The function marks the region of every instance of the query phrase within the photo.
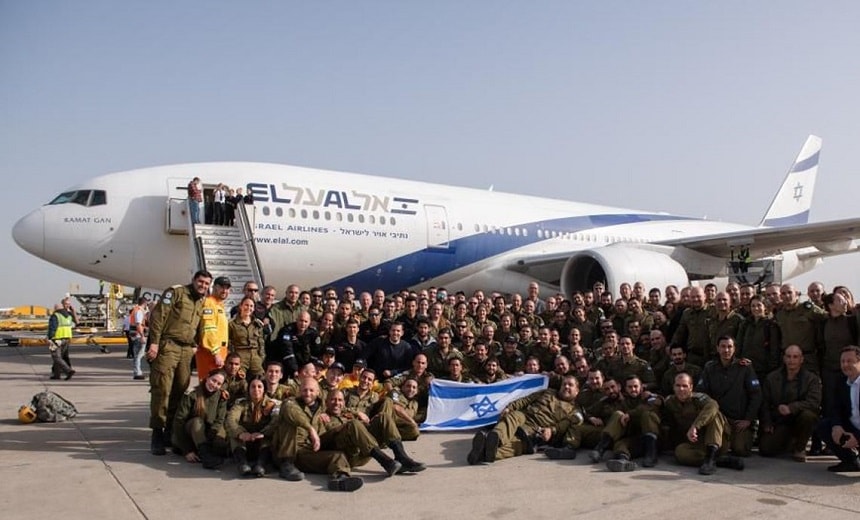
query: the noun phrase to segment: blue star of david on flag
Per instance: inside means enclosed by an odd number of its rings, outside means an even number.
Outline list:
[[[491,401],[488,396],[484,396],[484,397],[480,402],[470,405],[470,406],[477,416],[478,418],[482,418],[488,414],[495,413],[499,411],[496,406],[499,401]]]

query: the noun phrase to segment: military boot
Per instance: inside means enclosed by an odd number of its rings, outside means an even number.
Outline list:
[[[563,447],[559,448],[555,447],[549,447],[543,452],[549,459],[558,460],[570,460],[576,458],[576,450],[572,448],[568,447]]]
[[[736,456],[727,455],[721,456],[716,459],[715,463],[716,467],[733,469],[739,471],[744,470],[745,466],[744,460]]]
[[[425,465],[412,459],[408,454],[407,454],[401,440],[389,442],[389,446],[394,453],[394,459],[402,464],[402,468],[396,473],[411,473],[420,472],[426,469]]]
[[[492,429],[486,435],[484,450],[484,462],[492,463],[495,462],[498,448],[500,443],[500,439],[498,433]]]
[[[486,433],[483,431],[477,431],[472,440],[472,446],[470,451],[467,456],[467,463],[470,465],[474,465],[483,462],[486,440]]]
[[[153,455],[166,455],[166,450],[164,442],[164,430],[161,428],[153,428],[151,436],[151,445],[150,450]]]
[[[207,443],[203,443],[198,446],[198,454],[204,469],[218,469],[223,463],[223,459],[213,451],[211,446]]]
[[[328,483],[328,489],[332,491],[349,492],[355,491],[363,486],[363,480],[359,477],[355,477],[340,473],[331,478]]]
[[[290,460],[284,459],[280,461],[279,468],[279,477],[288,481],[302,481],[305,477],[304,473],[298,470],[294,464]]]
[[[247,453],[246,448],[242,447],[236,449],[233,453],[233,457],[237,465],[238,474],[243,477],[252,475],[252,469],[247,459]]]
[[[598,463],[602,459],[605,452],[613,443],[612,439],[607,433],[603,433],[599,442],[593,450],[589,452],[589,458],[592,463]]]
[[[373,448],[370,453],[371,457],[381,465],[389,477],[397,473],[403,467],[401,463],[393,459],[383,452],[378,448]]]
[[[163,443],[166,448],[172,448],[172,430],[170,426],[166,426],[163,430]]]
[[[636,464],[630,460],[629,455],[625,453],[620,453],[615,455],[615,457],[607,461],[606,465],[609,470],[613,472],[628,472],[636,469]]]
[[[716,471],[716,461],[718,453],[719,447],[714,445],[708,445],[706,457],[704,463],[700,467],[698,472],[702,475],[713,475]]]
[[[270,460],[271,456],[268,448],[264,448],[260,450],[257,461],[253,466],[252,471],[252,475],[258,478],[266,476],[266,467]]]
[[[657,438],[652,435],[645,435],[643,438],[645,453],[642,463],[643,467],[652,467],[656,466],[658,459]]]

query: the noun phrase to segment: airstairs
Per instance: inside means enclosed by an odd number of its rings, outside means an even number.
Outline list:
[[[206,269],[216,278],[223,275],[229,277],[232,283],[231,293],[224,305],[227,312],[243,298],[242,288],[245,282],[253,279],[262,290],[264,280],[253,236],[253,216],[254,206],[240,202],[235,212],[235,226],[199,224],[189,224],[191,231],[189,235],[192,245],[194,270]]]

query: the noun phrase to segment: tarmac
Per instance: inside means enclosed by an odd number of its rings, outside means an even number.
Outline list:
[[[232,463],[212,472],[172,454],[159,457],[149,454],[148,382],[132,380],[131,362],[120,347],[107,354],[92,346],[72,347],[71,358],[77,373],[70,381],[50,380],[50,357],[46,347],[0,347],[0,438],[0,519],[161,519],[328,518],[362,517],[418,519],[559,518],[595,512],[613,518],[724,518],[835,519],[860,517],[860,474],[830,474],[825,468],[836,461],[831,457],[815,457],[802,464],[784,459],[748,458],[746,471],[720,469],[714,476],[699,476],[696,469],[677,465],[670,454],[663,454],[657,467],[625,473],[610,473],[603,464],[590,465],[584,452],[574,461],[552,461],[539,454],[514,458],[487,465],[469,466],[465,461],[473,432],[425,433],[415,442],[405,443],[414,458],[429,465],[423,473],[387,478],[374,461],[354,472],[366,480],[363,488],[350,494],[327,491],[325,475],[310,475],[302,482],[285,482],[273,474],[260,479],[240,479]],[[75,403],[80,415],[66,423],[19,424],[16,411],[35,394],[48,388]]]

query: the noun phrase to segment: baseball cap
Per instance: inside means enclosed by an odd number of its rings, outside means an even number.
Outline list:
[[[324,356],[325,354],[332,355],[336,355],[336,351],[335,348],[331,347],[326,347],[323,352]]]
[[[359,358],[355,360],[353,364],[353,367],[359,366],[363,368],[367,367],[366,366],[366,361],[363,359]]]
[[[335,369],[337,369],[341,371],[341,373],[345,373],[346,372],[345,368],[342,363],[338,362],[334,362],[330,367],[329,365],[328,370]]]
[[[220,276],[216,278],[215,278],[213,282],[214,285],[218,285],[224,287],[231,287],[231,282],[229,278],[225,276]]]
[[[517,337],[513,335],[510,335],[506,337],[505,342],[508,343],[518,343],[518,339]]]

